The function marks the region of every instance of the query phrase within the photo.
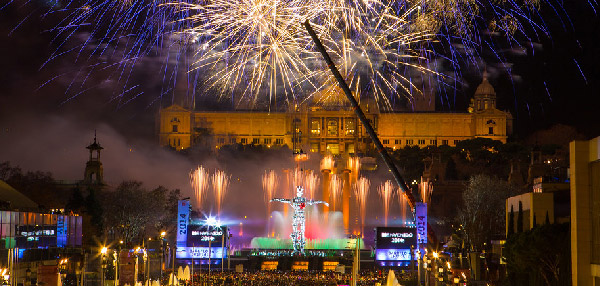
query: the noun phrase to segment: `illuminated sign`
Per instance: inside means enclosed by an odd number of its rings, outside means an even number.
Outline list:
[[[57,218],[57,229],[56,233],[57,237],[57,244],[56,242],[57,247],[65,247],[67,244],[67,225],[65,222],[66,217],[62,215],[58,215]]]
[[[189,207],[189,200],[179,200],[178,203],[177,229],[177,246],[186,246],[187,239],[188,235],[188,225],[190,212]]]
[[[416,220],[417,236],[417,240],[418,244],[422,245],[427,244],[427,204],[425,203],[417,203],[416,206]]]
[[[176,252],[176,258],[185,259],[208,259],[210,254],[210,259],[217,259],[226,258],[226,251],[224,251],[224,248],[218,247],[177,247]]]
[[[379,261],[410,261],[411,257],[410,253],[411,248],[416,249],[417,236],[415,228],[409,227],[378,227],[376,230],[376,246],[375,259]]]
[[[376,249],[375,256],[376,260],[379,261],[410,261],[411,258],[410,249]]]
[[[376,249],[410,249],[411,245],[416,247],[416,229],[408,227],[378,227],[376,231],[377,232],[376,241]]]
[[[209,242],[212,246],[221,245],[223,240],[223,235],[225,235],[225,243],[228,231],[226,226],[222,226],[218,228],[212,227],[205,225],[198,225],[190,224],[188,228],[187,246],[210,246]]]

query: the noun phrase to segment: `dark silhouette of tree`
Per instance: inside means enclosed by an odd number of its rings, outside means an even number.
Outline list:
[[[90,216],[90,222],[94,228],[93,232],[99,237],[103,234],[103,227],[104,223],[103,216],[104,211],[96,193],[97,191],[93,188],[88,188],[88,194],[85,200],[85,206],[87,214]]]
[[[77,187],[73,189],[71,196],[68,201],[65,207],[66,210],[70,210],[75,212],[79,212],[81,209],[85,207],[85,200],[79,187]]]
[[[547,210],[546,212],[545,220],[545,224],[550,224],[549,214]]]
[[[536,215],[537,214],[533,213],[533,221],[532,228],[538,227],[537,226],[537,222]]]
[[[452,157],[450,157],[447,162],[446,166],[445,177],[446,180],[457,180],[458,178],[458,174],[455,161],[454,161]]]
[[[519,233],[523,232],[524,227],[523,214],[522,203],[523,202],[519,201],[518,213],[517,218],[517,233]]]
[[[514,234],[514,210],[512,204],[511,207],[510,211],[508,224],[507,229],[507,238]]]
[[[507,260],[508,271],[509,277],[515,277],[514,285],[570,285],[571,280],[570,257],[570,225],[567,223],[563,224],[549,224],[541,225],[531,230],[515,234],[507,239],[504,253]]]

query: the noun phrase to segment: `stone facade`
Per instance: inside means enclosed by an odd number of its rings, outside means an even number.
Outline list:
[[[176,104],[159,111],[159,144],[181,150],[196,146],[202,146],[217,149],[224,145],[237,144],[246,144],[263,145],[268,147],[286,145],[291,148],[320,153],[339,154],[366,153],[373,145],[368,135],[352,110],[343,106],[336,109],[321,105],[308,105],[297,107],[295,111],[287,112],[243,112],[239,111],[219,112],[191,111]],[[363,102],[363,110],[378,134],[384,146],[394,149],[409,146],[447,145],[455,146],[458,141],[480,137],[488,138],[505,142],[512,131],[512,117],[510,113],[496,109],[496,92],[485,77],[478,88],[468,113],[416,112],[381,112],[374,110]]]

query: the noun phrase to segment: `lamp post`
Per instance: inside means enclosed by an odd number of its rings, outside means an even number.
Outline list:
[[[433,252],[433,256],[434,260],[433,259],[433,264],[432,268],[434,272],[435,284],[434,282],[435,286],[439,285],[438,284],[438,280],[439,274],[437,264],[437,260],[439,256],[440,255],[436,252]]]
[[[163,266],[164,253],[165,243],[166,231],[162,231],[160,235],[161,237],[161,248],[160,267],[160,273],[159,282],[159,286],[161,285],[161,281],[163,276],[163,272],[164,264]]]
[[[102,247],[100,252],[101,254],[101,286],[105,286],[105,267],[106,269],[105,260],[105,255],[106,255],[108,250],[107,247]]]

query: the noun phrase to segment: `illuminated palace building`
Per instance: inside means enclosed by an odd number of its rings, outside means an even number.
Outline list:
[[[314,97],[312,103],[296,107],[294,111],[288,112],[229,111],[225,112],[193,111],[176,104],[160,110],[158,126],[160,146],[170,146],[180,151],[197,145],[217,149],[224,145],[239,144],[263,145],[268,147],[285,145],[306,151],[336,155],[341,154],[364,153],[373,147],[368,135],[351,109],[345,102],[341,90],[336,87],[330,87]],[[488,138],[505,142],[512,131],[512,114],[496,109],[496,92],[485,76],[482,83],[478,86],[468,112],[460,113],[435,112],[434,101],[423,97],[413,103],[412,109],[416,112],[382,112],[363,100],[361,105],[367,117],[371,122],[384,146],[394,149],[414,145],[422,147],[430,145],[447,145],[454,146],[458,141],[480,137]]]

